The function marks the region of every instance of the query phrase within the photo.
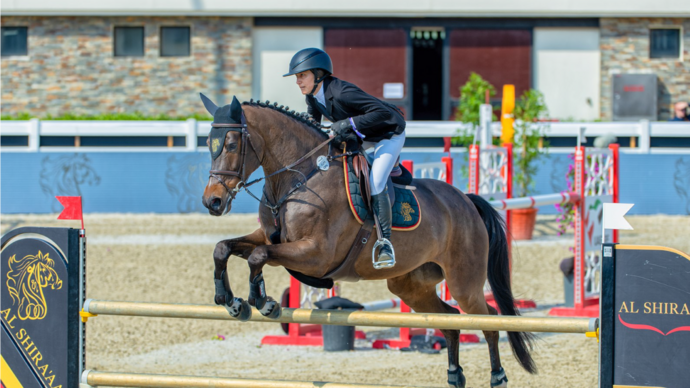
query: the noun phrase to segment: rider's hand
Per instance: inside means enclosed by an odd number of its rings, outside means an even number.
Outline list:
[[[350,120],[348,119],[344,119],[346,120],[340,120],[335,122],[331,127],[331,129],[335,135],[338,135],[343,136],[348,133],[350,133],[354,134],[353,132],[353,128]]]
[[[334,137],[334,143],[339,144],[343,142],[354,141],[355,141],[359,138],[357,136],[353,131],[349,131],[343,134],[336,134]]]

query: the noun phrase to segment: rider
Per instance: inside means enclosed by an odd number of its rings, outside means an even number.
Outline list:
[[[335,135],[334,141],[337,145],[343,142],[359,142],[364,150],[374,147],[374,160],[371,167],[370,182],[373,209],[379,221],[382,236],[389,244],[392,222],[391,204],[386,189],[386,183],[404,144],[405,136],[405,120],[401,111],[391,104],[382,101],[366,93],[355,85],[332,76],[333,70],[331,59],[327,53],[317,48],[306,48],[296,53],[290,63],[289,72],[283,76],[296,75],[296,82],[306,99],[308,111],[319,123],[323,115],[334,124],[331,128]],[[394,262],[394,255],[390,245],[383,244],[377,257],[379,262]]]

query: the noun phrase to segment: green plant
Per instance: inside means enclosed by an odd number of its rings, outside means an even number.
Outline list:
[[[490,97],[496,94],[495,87],[476,73],[472,71],[467,81],[460,89],[460,98],[455,117],[457,121],[460,121],[478,126],[480,122],[479,110],[481,105],[485,103],[487,90]],[[493,120],[496,120],[496,116],[493,114]]]
[[[529,195],[534,188],[533,178],[537,171],[536,161],[543,155],[547,153],[548,147],[548,142],[542,141],[545,129],[548,127],[548,123],[538,121],[548,117],[548,111],[542,94],[538,91],[532,89],[524,92],[516,102],[514,112],[515,121],[514,150],[514,186],[516,190],[516,197],[523,197]]]

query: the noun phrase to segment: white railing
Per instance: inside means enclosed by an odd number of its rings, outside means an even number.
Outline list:
[[[136,137],[141,136],[174,137],[185,136],[185,146],[171,147],[176,150],[195,151],[201,149],[205,151],[207,147],[197,147],[197,136],[206,137],[210,130],[210,122],[191,119],[184,121],[55,121],[33,119],[26,121],[1,121],[0,132],[1,136],[28,136],[28,146],[2,147],[3,152],[9,151],[35,152],[41,150],[40,136]],[[546,137],[577,137],[580,129],[585,127],[585,136],[592,137],[606,135],[611,135],[621,138],[635,138],[635,149],[626,149],[625,152],[649,153],[651,137],[690,137],[690,123],[662,122],[651,122],[644,120],[639,122],[588,122],[584,123],[570,122],[562,122],[544,123],[544,132]],[[407,138],[435,138],[456,136],[459,130],[471,128],[469,124],[449,121],[411,121],[407,123],[406,134]],[[153,150],[162,151],[169,150],[168,147],[102,147],[79,147],[79,151],[149,151]],[[500,136],[501,130],[500,123],[492,123],[492,132],[494,136]],[[48,147],[53,151],[69,150],[74,151],[76,147]]]

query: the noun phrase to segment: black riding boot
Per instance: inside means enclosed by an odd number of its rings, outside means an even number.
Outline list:
[[[382,238],[386,241],[380,240],[377,243],[380,247],[377,259],[373,266],[378,269],[383,268],[389,268],[395,266],[395,256],[390,241],[392,222],[392,213],[390,200],[387,192],[385,189],[382,193],[372,196],[372,206],[379,222]]]

